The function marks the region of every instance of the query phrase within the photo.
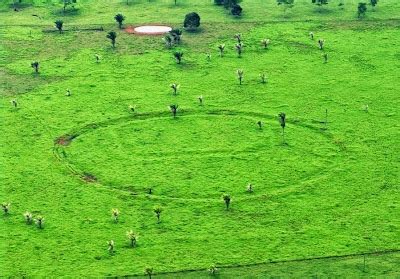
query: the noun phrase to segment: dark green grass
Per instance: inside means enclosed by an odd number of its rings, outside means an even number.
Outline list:
[[[352,12],[344,13],[342,21],[332,21],[334,14],[319,14],[304,4],[290,11],[297,22],[266,23],[258,12],[262,4],[253,1],[248,7],[248,14],[241,20],[231,19],[219,7],[197,4],[205,16],[202,31],[194,34],[185,33],[180,48],[185,52],[183,64],[176,65],[171,50],[165,49],[159,37],[132,36],[118,31],[117,46],[113,51],[103,32],[42,33],[56,17],[53,12],[60,7],[34,6],[15,15],[3,6],[4,24],[29,24],[28,15],[39,11],[47,17],[44,27],[0,26],[1,132],[0,178],[2,182],[1,201],[12,202],[11,214],[0,218],[1,274],[5,276],[108,276],[143,274],[145,266],[152,266],[156,273],[193,269],[205,270],[212,264],[228,266],[399,249],[399,97],[399,20],[390,20],[398,9],[395,2],[379,4],[369,21],[352,21]],[[398,255],[371,257],[371,266],[364,272],[360,257],[336,263],[329,261],[222,270],[220,277],[242,277],[249,273],[267,276],[347,275],[398,276]],[[133,22],[167,21],[178,25],[183,14],[194,6],[156,3],[148,10],[143,10],[145,3],[127,7],[121,2],[111,2],[113,8],[132,10]],[[81,4],[79,15],[66,17],[77,26],[104,24],[106,31],[114,29],[112,22],[113,9],[105,9],[105,14],[96,15],[98,1],[91,10]],[[22,214],[26,210],[46,216],[45,229],[25,225]],[[325,39],[329,62],[324,64],[316,43],[307,37],[310,31]],[[242,58],[237,58],[232,37],[237,32],[243,33],[245,48]],[[275,116],[282,111],[287,113],[286,144],[282,144],[281,129]],[[69,146],[54,146],[54,141],[62,135],[79,133]],[[125,235],[130,228],[139,234],[138,247],[131,249]],[[232,195],[231,209],[227,211],[221,198],[223,191]],[[179,104],[178,118],[173,119],[166,107],[173,103]],[[116,224],[111,221],[111,208],[121,209],[120,221]],[[41,64],[40,75],[33,74],[29,63],[37,59]],[[162,204],[161,224],[157,224],[152,208]],[[227,43],[226,56],[220,59],[216,46],[221,43]],[[110,238],[116,242],[116,252],[111,256],[107,251],[107,242]],[[245,71],[244,83],[240,87],[235,72],[239,67]],[[173,96],[169,86],[173,81],[181,84],[178,96]],[[99,181],[87,183],[80,176],[85,172],[94,175]],[[271,38],[270,50],[263,50],[259,44],[262,38]],[[270,3],[276,21],[280,20],[281,11]],[[260,84],[259,73],[268,74],[268,84]],[[254,183],[255,192],[251,194],[245,191],[248,182]],[[155,18],[154,8],[171,19]],[[20,107],[14,110],[9,103],[15,97]],[[130,104],[138,106],[136,114],[129,113]],[[201,107],[196,99],[203,94],[205,102]],[[255,123],[260,120],[265,124],[261,131]],[[206,61],[206,52],[212,52],[211,62]],[[102,55],[98,65],[94,58],[95,53]],[[183,276],[209,276],[203,272]],[[152,195],[145,194],[150,186],[155,189]],[[72,97],[64,96],[67,89],[72,91]],[[323,124],[328,108],[328,125]],[[180,12],[171,15],[172,8]],[[310,16],[315,22],[305,22]]]

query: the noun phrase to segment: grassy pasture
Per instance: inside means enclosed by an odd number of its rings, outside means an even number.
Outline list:
[[[353,254],[400,249],[399,188],[399,124],[400,7],[397,1],[383,1],[362,20],[355,20],[356,1],[346,1],[342,8],[334,1],[322,10],[299,0],[293,8],[285,12],[272,1],[243,1],[244,14],[241,19],[233,18],[207,0],[179,1],[176,7],[169,1],[135,1],[126,6],[125,1],[80,1],[75,12],[60,14],[60,5],[50,1],[37,1],[14,13],[4,1],[0,5],[0,128],[3,135],[0,141],[1,202],[11,202],[11,213],[0,217],[1,276],[107,276],[142,275],[146,266],[153,267],[155,273],[197,269],[202,271],[159,276],[168,278],[209,276],[205,270],[212,264],[219,266],[238,266],[306,258]],[[220,278],[253,276],[399,276],[399,253],[368,256],[366,271],[361,256],[332,260],[281,263],[229,269],[221,268]],[[112,18],[117,11],[127,15],[127,25],[154,22],[180,26],[184,15],[193,10],[202,15],[202,29],[196,33],[184,33],[182,44],[175,48],[184,51],[183,64],[176,65],[170,49],[165,48],[160,37],[134,36],[118,30]],[[74,27],[104,26],[105,32],[87,31],[46,32],[59,17],[64,20],[66,29]],[[44,229],[26,225],[21,214],[27,210],[45,217]],[[242,58],[235,54],[233,34],[242,33],[245,47]],[[283,110],[288,118],[284,145],[276,116]],[[131,249],[125,235],[130,228],[139,234],[138,247]],[[116,49],[112,49],[105,35],[110,29],[118,32]],[[56,139],[67,134],[77,135],[68,146],[54,144]],[[327,42],[322,52],[308,35],[310,31]],[[221,197],[223,192],[232,195],[231,210],[225,210]],[[171,104],[179,104],[178,116],[174,120],[166,107]],[[152,208],[157,205],[162,205],[161,223],[157,224]],[[121,210],[120,222],[111,221],[111,207]],[[116,242],[116,253],[110,256],[106,244],[111,238]],[[259,46],[262,38],[271,38],[271,47],[266,51]],[[29,64],[34,60],[40,61],[40,73],[36,76]],[[236,69],[244,69],[244,83],[240,86],[235,74]],[[220,58],[216,46],[221,43],[228,45],[225,56]],[[82,173],[90,173],[98,179],[95,183],[82,180]],[[169,85],[175,81],[181,85],[177,95],[173,95]],[[261,84],[259,73],[267,73],[268,83]],[[246,186],[250,181],[254,186],[254,193],[246,193]],[[14,97],[19,103],[17,110],[9,104]],[[137,105],[137,112],[130,113],[128,105]],[[327,64],[321,56],[325,51],[330,56]],[[95,63],[94,54],[101,55],[101,63]],[[199,105],[197,97],[204,95],[204,105]],[[257,120],[265,123],[261,131],[256,125]],[[328,125],[324,125],[326,108],[328,112]],[[212,54],[211,62],[205,58],[208,52]],[[68,88],[73,94],[69,97],[64,95]],[[147,194],[149,186],[154,194]]]

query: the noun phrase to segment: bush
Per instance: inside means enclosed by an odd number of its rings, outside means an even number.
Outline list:
[[[185,17],[184,24],[184,28],[188,29],[189,30],[193,30],[197,29],[200,25],[200,16],[195,12],[194,12],[187,14]]]
[[[240,5],[236,4],[232,7],[231,12],[231,14],[236,16],[240,16],[242,12],[243,9],[242,9]]]

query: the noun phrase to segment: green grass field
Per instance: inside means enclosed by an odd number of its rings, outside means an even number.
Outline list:
[[[82,0],[64,14],[58,1],[23,0],[15,13],[11,1],[1,1],[0,6],[0,174],[1,181],[0,202],[11,203],[10,212],[0,216],[0,277],[70,277],[143,276],[146,267],[152,267],[156,278],[209,278],[208,267],[216,265],[219,278],[318,277],[400,277],[400,134],[399,130],[400,50],[400,3],[395,0],[381,0],[374,9],[369,5],[364,19],[357,19],[357,1],[333,0],[325,7],[317,7],[307,0],[296,0],[294,7],[285,11],[272,0],[242,0],[243,16],[236,18],[210,0],[179,0],[176,6],[170,0],[142,0],[118,1]],[[184,32],[181,44],[171,49],[166,48],[160,37],[129,34],[119,29],[113,18],[118,11],[127,16],[123,26],[159,23],[181,28],[185,14],[194,10],[201,15],[201,27],[198,32]],[[26,224],[23,214],[27,211],[45,218],[44,228]],[[236,32],[242,34],[244,45],[242,57],[238,57],[234,49]],[[136,247],[131,248],[125,232],[132,230],[139,235]],[[284,140],[278,118],[280,111],[288,115]],[[105,34],[112,30],[117,32],[117,46],[113,49]],[[64,33],[51,32],[57,19],[64,20]],[[178,65],[171,54],[178,49],[184,52],[183,61]],[[179,105],[177,117],[173,118],[168,107],[171,103]],[[110,216],[113,208],[120,209],[119,222],[114,222]],[[225,207],[222,194],[229,194],[232,199],[229,211]],[[153,210],[155,205],[163,208],[159,224]],[[236,72],[239,68],[244,70],[243,84],[239,85]],[[259,42],[266,38],[272,40],[269,48],[264,50]],[[40,61],[39,74],[34,74],[31,61]],[[217,45],[226,44],[225,56],[220,58]],[[172,94],[170,83],[181,84],[177,95]],[[107,251],[109,239],[115,242],[114,254]],[[319,49],[316,41],[321,38],[325,40],[324,50]],[[261,73],[267,74],[267,84],[259,82]],[[105,31],[83,31],[94,27],[103,27]],[[249,182],[255,187],[252,193],[245,190]],[[328,53],[328,62],[324,64],[323,53]],[[199,105],[198,96],[204,96],[204,103]],[[100,62],[96,63],[95,54],[101,55]],[[136,106],[135,113],[129,110],[130,105]],[[11,100],[17,100],[17,108],[13,107]],[[310,31],[316,35],[313,41],[309,36]],[[71,96],[64,95],[69,88]]]

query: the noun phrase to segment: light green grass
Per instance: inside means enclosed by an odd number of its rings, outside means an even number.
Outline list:
[[[184,277],[208,276],[205,271],[211,264],[230,266],[398,249],[400,245],[399,194],[399,97],[400,20],[394,19],[400,10],[396,1],[383,1],[362,20],[355,20],[355,3],[346,1],[344,12],[333,2],[325,13],[318,12],[306,1],[299,1],[287,16],[272,2],[244,0],[245,13],[242,19],[233,19],[222,9],[204,1],[186,2],[175,7],[168,2],[137,3],[127,6],[121,1],[89,1],[79,4],[79,14],[65,16],[65,22],[76,27],[98,24],[105,27],[105,32],[87,32],[43,33],[58,16],[59,6],[38,3],[16,13],[1,4],[0,47],[0,76],[1,154],[0,158],[1,202],[12,202],[11,214],[0,217],[1,276],[108,276],[141,275],[146,266],[152,266],[157,273],[185,270],[203,270],[198,273],[183,273]],[[398,254],[371,257],[369,268],[364,272],[359,257],[335,262],[329,260],[261,266],[228,270],[221,268],[220,278],[259,276],[399,276]],[[112,17],[118,10],[128,15],[127,23],[158,22],[179,26],[185,13],[196,9],[202,16],[202,31],[197,33],[184,33],[181,49],[184,53],[183,63],[177,66],[170,50],[164,47],[160,37],[133,36],[118,30],[117,47],[113,50],[105,36],[107,31],[116,29]],[[27,210],[46,218],[44,230],[25,224],[21,214]],[[316,43],[308,38],[310,30],[325,40],[329,61],[325,65]],[[236,58],[233,35],[238,32],[243,34],[245,49],[242,58]],[[275,116],[282,111],[287,113],[286,144],[282,144],[281,129]],[[139,234],[138,247],[130,249],[125,234],[130,228]],[[67,134],[79,135],[67,146],[53,145],[56,139]],[[222,192],[232,195],[231,209],[227,211],[221,198]],[[166,107],[174,103],[179,105],[178,117],[174,120]],[[121,209],[120,221],[116,224],[111,221],[111,208]],[[164,208],[159,225],[152,210],[157,204]],[[34,60],[41,61],[40,75],[34,75],[30,64]],[[227,43],[226,56],[220,59],[216,46],[221,43]],[[107,251],[107,242],[110,238],[116,242],[116,252],[111,256]],[[244,84],[239,86],[235,71],[240,68],[245,71]],[[178,96],[173,96],[169,86],[173,81],[181,84]],[[85,182],[81,177],[85,172],[96,176],[97,182]],[[271,38],[270,50],[262,49],[259,42],[264,38]],[[43,23],[33,22],[32,13],[44,15]],[[259,73],[268,74],[268,84],[260,84]],[[248,182],[253,183],[255,191],[251,194],[245,191]],[[17,98],[19,109],[11,108],[10,100]],[[134,114],[127,109],[130,104],[138,106]],[[94,54],[101,54],[101,63],[95,63]],[[197,98],[204,95],[204,106],[199,106]],[[255,123],[260,120],[265,123],[260,131]],[[212,52],[211,62],[206,60],[206,52]],[[324,126],[326,108],[328,112],[328,125]],[[72,90],[72,97],[64,96],[67,89]],[[153,187],[153,195],[147,195],[148,187]],[[17,24],[31,25],[28,29]]]

